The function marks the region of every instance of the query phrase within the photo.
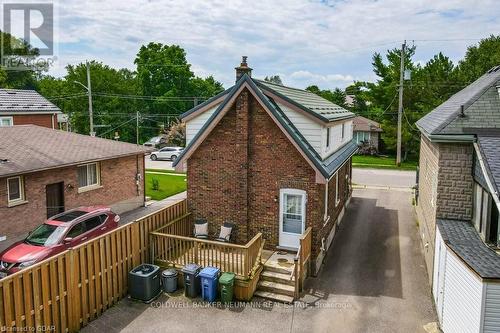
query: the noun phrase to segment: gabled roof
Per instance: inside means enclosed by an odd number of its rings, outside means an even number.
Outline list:
[[[143,146],[68,132],[32,125],[18,125],[6,127],[0,127],[0,177],[8,176],[90,162],[115,158],[132,155],[142,154],[150,150]]]
[[[173,165],[176,166],[191,154],[196,149],[198,142],[204,136],[208,135],[208,130],[221,115],[231,101],[235,99],[235,94],[245,85],[254,93],[256,97],[271,114],[271,115],[310,163],[325,179],[329,179],[344,162],[348,158],[356,152],[357,146],[353,140],[323,161],[321,157],[302,135],[273,99],[265,95],[263,91],[257,85],[255,81],[245,74],[238,81],[231,89],[223,101],[191,141],[178,158],[174,161]]]
[[[366,118],[362,116],[356,116],[353,120],[353,131],[377,132],[383,132],[383,131],[379,123],[370,119]]]
[[[271,92],[303,110],[313,116],[325,122],[335,121],[356,116],[351,112],[309,91],[284,86],[260,80],[253,80],[264,92],[268,91]]]
[[[214,101],[225,95],[226,95],[231,91],[232,87],[227,89],[212,97],[189,110],[179,116],[180,121],[181,120],[196,112],[201,109],[205,107]]]
[[[483,279],[500,279],[500,256],[486,245],[480,238],[476,230],[469,222],[457,220],[453,220],[437,219],[437,225],[445,243],[455,254]]]
[[[454,120],[460,115],[462,106],[466,110],[491,87],[498,84],[500,79],[500,66],[496,66],[490,70],[474,82],[455,94],[428,114],[416,122],[416,124],[425,134],[430,135],[442,134],[443,130]]]
[[[5,89],[0,89],[0,114],[11,114],[27,112],[32,113],[61,113],[60,109],[37,92],[33,90]]]

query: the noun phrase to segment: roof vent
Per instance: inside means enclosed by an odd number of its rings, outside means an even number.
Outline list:
[[[461,118],[465,118],[466,116],[464,112],[464,106],[463,103],[460,107],[460,112],[459,117]]]

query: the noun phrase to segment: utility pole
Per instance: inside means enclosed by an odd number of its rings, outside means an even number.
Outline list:
[[[136,144],[139,145],[139,111],[137,111],[136,114]]]
[[[401,156],[402,134],[402,123],[403,101],[403,94],[404,72],[404,59],[405,57],[406,39],[402,45],[401,53],[400,68],[399,96],[398,114],[397,135],[397,154],[396,163],[398,167],[401,165]]]
[[[89,104],[89,110],[90,130],[90,136],[94,137],[96,133],[95,133],[94,129],[93,118],[92,99],[91,87],[90,70],[90,65],[88,61],[86,62],[87,78],[87,88]]]

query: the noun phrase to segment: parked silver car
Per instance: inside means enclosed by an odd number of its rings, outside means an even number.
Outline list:
[[[182,152],[184,148],[180,147],[166,147],[156,151],[152,152],[150,156],[150,159],[154,161],[157,160],[169,160],[174,161]]]

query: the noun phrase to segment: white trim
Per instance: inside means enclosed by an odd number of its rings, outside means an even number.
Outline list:
[[[339,177],[338,170],[335,174],[335,207],[337,207],[340,202],[339,189]]]
[[[476,141],[475,143],[474,141],[473,145],[475,149],[477,157],[478,160],[482,171],[485,177],[485,180],[492,197],[496,204],[499,211],[500,211],[500,199],[493,186],[489,178],[480,150],[479,146]]]
[[[98,162],[93,162],[95,163],[90,163],[78,165],[77,168],[77,175],[78,189],[78,193],[80,193],[103,187],[101,185],[101,176],[100,163]],[[96,171],[96,177],[97,183],[92,184],[80,187],[79,181],[80,183],[80,181],[78,172],[80,167],[86,167],[87,169],[87,181],[88,179],[88,166],[90,166],[91,165],[95,165]]]
[[[0,116],[0,127],[9,127],[14,125],[13,117],[11,116]],[[10,121],[10,125],[2,125],[2,123],[4,119]]]
[[[306,219],[307,199],[307,195],[306,191],[298,189],[289,188],[280,189],[279,212],[279,245],[282,246],[290,247],[289,244],[282,244],[283,239],[281,235],[297,236],[297,240],[305,231]],[[300,234],[287,232],[283,231],[283,217],[284,213],[285,195],[296,195],[301,196],[301,213],[302,221],[301,232]]]
[[[16,206],[20,204],[26,203],[25,197],[24,178],[23,176],[14,176],[16,177],[11,177],[7,178],[6,182],[7,190],[7,195],[8,207],[11,207]],[[18,186],[20,197],[16,199],[11,200],[10,198],[9,181],[13,179],[18,179]]]

